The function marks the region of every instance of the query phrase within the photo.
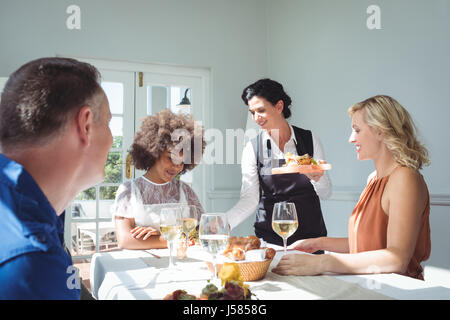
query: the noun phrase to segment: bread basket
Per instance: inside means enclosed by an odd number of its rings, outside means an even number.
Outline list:
[[[242,279],[244,282],[261,280],[265,276],[270,265],[273,259],[267,259],[263,261],[241,262],[234,262],[238,265]],[[207,260],[207,265],[211,272],[213,272],[213,264]],[[217,273],[219,272],[222,264],[217,263]]]

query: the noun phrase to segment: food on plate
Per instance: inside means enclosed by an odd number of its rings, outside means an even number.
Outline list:
[[[188,294],[185,290],[175,290],[175,291],[165,296],[163,300],[196,300],[197,298],[196,296]]]
[[[210,300],[250,300],[252,295],[249,289],[249,286],[243,283],[243,280],[238,265],[235,263],[224,263],[219,272],[218,276],[221,280],[221,282],[223,287],[220,291],[214,284],[209,284],[202,290],[201,299]]]
[[[293,155],[292,153],[288,152],[286,155],[286,162],[285,166],[300,165],[307,165],[318,164],[309,154],[305,154],[301,156]]]
[[[272,168],[272,174],[276,174],[299,173],[303,174],[312,173],[317,173],[332,169],[330,164],[323,160],[316,160],[307,154],[300,156],[293,155],[293,154],[289,152],[285,154],[286,163],[280,167],[276,167]]]
[[[221,269],[218,276],[221,279],[223,288],[219,289],[213,284],[209,283],[202,289],[200,298],[189,294],[184,290],[177,290],[165,296],[164,300],[192,300],[196,299],[205,300],[250,300],[253,295],[250,290],[248,285],[243,283],[239,267],[234,263],[225,263]]]
[[[261,249],[261,241],[255,236],[251,235],[246,237],[230,237],[226,248],[223,253],[227,257],[235,261],[240,261],[245,260],[246,253],[252,250],[256,250]],[[275,254],[275,250],[271,248],[264,248],[265,252],[264,253],[264,259],[272,259]]]
[[[251,300],[252,294],[250,290],[245,288],[238,283],[234,281],[229,281],[231,282],[227,282],[223,288],[219,290],[214,284],[208,284],[202,291],[200,298],[200,300]]]

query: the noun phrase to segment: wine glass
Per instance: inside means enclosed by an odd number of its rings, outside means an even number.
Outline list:
[[[287,238],[291,236],[298,228],[298,221],[296,209],[295,204],[290,202],[279,202],[274,204],[272,219],[272,227],[275,232],[283,239],[284,250],[285,255],[287,251]]]
[[[217,260],[216,262],[217,254],[223,251],[226,247],[228,241],[229,235],[229,227],[226,214],[224,213],[203,213],[200,219],[199,230],[199,238],[202,248],[209,252],[213,258],[213,283],[218,281],[216,268]]]
[[[182,227],[182,231],[185,236],[185,248],[189,247],[188,246],[188,241],[189,235],[193,229],[194,231],[194,229],[198,226],[199,215],[197,207],[193,205],[185,205],[181,208],[182,212],[181,214],[182,216],[182,220],[183,222]]]
[[[169,264],[168,269],[174,269],[172,249],[173,249],[173,242],[181,232],[182,227],[181,208],[179,207],[169,207],[165,208],[162,208],[160,214],[160,231],[163,237],[167,240],[169,248]]]

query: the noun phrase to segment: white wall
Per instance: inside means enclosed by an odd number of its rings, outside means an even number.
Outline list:
[[[90,58],[147,63],[159,63],[208,68],[212,71],[210,107],[211,111],[210,126],[221,129],[245,127],[246,111],[240,99],[240,92],[245,85],[266,73],[266,43],[265,2],[258,0],[163,0],[128,0],[79,0],[75,1],[63,0],[0,0],[0,76],[7,76],[25,62],[39,57],[61,55]],[[225,189],[236,187],[240,168],[236,165],[214,166],[213,177],[217,188]],[[73,3],[81,7],[81,30],[67,30],[66,20],[69,16],[65,9]],[[255,19],[249,17],[261,17]]]
[[[8,77],[0,77],[0,95],[2,91],[5,84],[6,84],[7,78]]]
[[[319,136],[324,146],[326,158],[334,166],[330,173],[334,189],[333,200],[322,201],[324,216],[330,236],[346,236],[348,218],[363,188],[368,174],[374,169],[372,162],[358,162],[354,148],[348,142],[352,124],[346,110],[354,103],[377,94],[386,94],[394,97],[409,110],[431,155],[432,165],[422,170],[432,195],[431,222],[432,254],[427,264],[450,268],[450,242],[448,236],[448,229],[450,225],[450,175],[447,164],[450,154],[448,149],[450,134],[447,129],[450,116],[450,0],[422,0],[369,1],[363,0],[331,1],[283,0],[274,2],[267,0],[268,76],[282,82],[293,100],[293,114],[291,123],[310,129]],[[381,30],[369,30],[366,25],[367,14],[365,9],[372,4],[377,4],[381,10]]]

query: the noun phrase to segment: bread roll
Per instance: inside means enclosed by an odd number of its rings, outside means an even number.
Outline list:
[[[276,252],[273,248],[266,248],[265,253],[265,258],[267,259],[271,259],[275,256]]]

